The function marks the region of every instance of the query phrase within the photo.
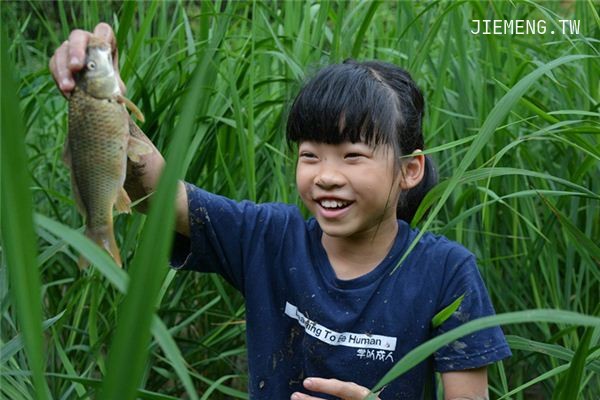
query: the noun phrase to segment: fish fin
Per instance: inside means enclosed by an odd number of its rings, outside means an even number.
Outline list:
[[[85,235],[109,253],[119,267],[122,267],[122,262],[119,249],[115,241],[112,223],[111,224],[103,226],[99,228],[93,229],[86,227]],[[78,266],[82,269],[87,267],[91,263],[82,256],[79,257]]]
[[[136,105],[131,101],[125,97],[121,95],[117,95],[116,99],[120,103],[125,105],[139,121],[144,122],[145,122],[145,119],[142,113]]]
[[[153,151],[152,147],[143,141],[137,138],[130,136],[128,140],[127,154],[130,160],[134,162],[140,162],[140,157],[138,156],[149,154]]]
[[[131,213],[131,200],[129,196],[123,187],[121,187],[118,193],[116,198],[115,203],[116,210],[120,213]]]

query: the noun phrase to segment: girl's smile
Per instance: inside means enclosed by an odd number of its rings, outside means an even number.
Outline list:
[[[318,206],[318,211],[321,216],[326,219],[338,219],[342,217],[348,210],[352,205],[352,202],[350,202],[333,198],[325,198],[323,199],[316,199]]]

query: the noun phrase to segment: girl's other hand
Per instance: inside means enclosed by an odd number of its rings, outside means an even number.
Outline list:
[[[74,75],[82,69],[85,63],[86,49],[91,33],[86,31],[77,29],[72,31],[68,39],[56,50],[49,63],[49,68],[57,86],[61,93],[67,98],[75,86]],[[99,23],[95,28],[93,34],[102,38],[110,44],[112,50],[113,64],[122,93],[125,94],[125,86],[120,77],[118,65],[118,53],[116,39],[112,28],[107,23]]]
[[[369,389],[352,382],[346,382],[335,379],[327,379],[310,377],[304,380],[303,384],[306,389],[315,392],[336,396],[344,400],[363,400],[371,393]],[[291,400],[318,400],[319,398],[297,392],[292,394]]]

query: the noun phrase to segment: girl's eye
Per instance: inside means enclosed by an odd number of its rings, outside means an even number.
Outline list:
[[[312,160],[316,159],[316,155],[312,153],[308,152],[301,152],[299,156],[301,158],[299,159],[308,160]]]
[[[350,159],[356,159],[364,156],[360,153],[349,153],[347,154],[346,154],[345,158]]]
[[[96,65],[94,61],[90,61],[89,63],[88,61],[87,68],[90,70],[94,70],[96,67]]]

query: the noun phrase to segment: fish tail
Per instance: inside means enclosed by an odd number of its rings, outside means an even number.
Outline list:
[[[122,262],[119,249],[115,240],[112,224],[94,228],[86,227],[85,235],[107,251],[111,256],[119,267],[122,267]],[[78,264],[81,270],[89,266],[89,261],[82,256],[80,256]]]

